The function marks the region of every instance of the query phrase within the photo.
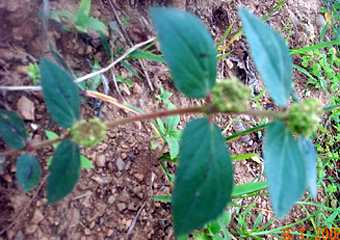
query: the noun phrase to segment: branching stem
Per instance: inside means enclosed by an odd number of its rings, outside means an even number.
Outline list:
[[[24,149],[9,150],[2,153],[0,153],[0,156],[16,156],[20,154],[20,153],[24,151],[31,152],[35,151],[44,147],[52,145],[61,141],[71,136],[69,134],[68,132],[54,139],[50,140],[46,140],[39,143],[35,145],[31,145],[29,142]]]
[[[111,122],[107,122],[107,124],[108,128],[112,128],[125,124],[138,121],[142,121],[154,119],[162,117],[164,117],[176,115],[180,115],[198,113],[206,113],[208,109],[204,106],[194,106],[196,107],[181,108],[172,110],[168,110],[157,112],[148,113],[121,119],[116,120]]]
[[[120,125],[126,124],[138,121],[144,121],[149,120],[176,115],[195,114],[203,113],[209,115],[219,113],[217,109],[208,105],[201,106],[196,106],[184,108],[180,108],[172,110],[167,110],[138,115],[120,119],[113,121],[107,122],[106,124],[108,128],[112,128],[116,127]],[[48,146],[52,145],[70,137],[70,133],[68,132],[61,136],[52,140],[46,140],[39,143],[35,145],[28,143],[24,149],[15,150],[11,150],[0,153],[0,156],[15,156],[19,154],[24,151],[32,152],[42,148]],[[224,112],[227,114],[246,115],[250,115],[260,117],[265,117],[283,119],[285,118],[286,114],[285,112],[261,111],[248,110],[241,112]]]

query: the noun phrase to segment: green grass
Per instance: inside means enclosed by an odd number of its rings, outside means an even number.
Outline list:
[[[313,50],[300,54],[300,64],[294,66],[297,70],[306,76],[308,85],[314,88],[323,90],[328,92],[332,94],[340,88],[340,58],[336,48],[335,47],[331,47],[326,49],[319,49]]]

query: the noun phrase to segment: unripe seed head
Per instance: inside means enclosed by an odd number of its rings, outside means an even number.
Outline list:
[[[93,119],[86,120],[82,120],[78,122],[72,127],[70,132],[72,137],[72,140],[77,143],[83,146],[87,147],[91,147],[100,143],[103,141],[106,135],[107,127],[104,122],[97,118],[91,118]]]
[[[311,135],[317,130],[320,120],[320,116],[322,112],[322,108],[319,102],[315,99],[306,99],[299,103],[293,103],[288,112],[288,118],[287,123],[288,127],[294,134],[303,135],[307,137]]]
[[[247,110],[248,100],[250,96],[250,89],[237,79],[238,78],[233,77],[231,78],[217,83],[212,90],[212,103],[215,108],[222,112],[241,112]]]

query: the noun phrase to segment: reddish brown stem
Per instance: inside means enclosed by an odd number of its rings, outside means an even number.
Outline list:
[[[130,118],[119,119],[115,121],[108,122],[106,123],[109,129],[117,126],[120,125],[126,124],[137,121],[142,121],[149,120],[157,118],[165,117],[175,115],[180,115],[198,113],[206,113],[207,111],[207,107],[205,106],[194,106],[196,107],[180,108],[181,109],[168,110],[157,112],[150,113],[129,117]]]
[[[150,120],[158,118],[176,115],[192,114],[197,113],[204,113],[209,114],[219,113],[218,109],[215,108],[208,105],[202,106],[195,106],[186,108],[182,108],[171,110],[167,110],[139,115],[134,116],[120,119],[106,123],[108,128],[116,127],[120,125],[127,124],[132,122]],[[42,148],[48,146],[52,145],[70,137],[70,133],[68,132],[55,139],[51,140],[46,140],[34,145],[27,144],[24,149],[16,150],[10,150],[0,153],[0,156],[15,156],[19,154],[24,151],[32,152]],[[283,119],[286,117],[286,113],[282,112],[264,111],[255,111],[249,110],[242,112],[226,112],[229,114],[235,114],[239,115],[243,114],[248,115],[263,117],[276,118]]]
[[[31,145],[29,142],[24,149],[10,150],[0,153],[0,156],[14,156],[14,157],[18,155],[22,152],[26,151],[28,152],[32,152],[47,146],[49,146],[59,142],[69,137],[69,133],[68,132],[52,140],[46,140],[39,143],[35,145]]]

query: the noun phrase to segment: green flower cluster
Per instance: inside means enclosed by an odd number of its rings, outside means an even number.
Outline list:
[[[292,104],[288,111],[288,118],[287,123],[288,127],[294,134],[303,135],[307,137],[311,136],[317,129],[320,121],[320,116],[322,112],[322,108],[319,102],[315,99],[306,99],[301,102]]]
[[[72,140],[77,143],[83,146],[87,147],[91,147],[98,144],[103,141],[106,135],[107,127],[104,122],[97,118],[93,118],[86,121],[87,120],[82,120],[77,123],[72,127],[70,132],[72,137]]]
[[[212,101],[213,107],[217,108],[218,111],[225,112],[239,112],[247,110],[248,101],[250,94],[250,89],[237,79],[238,78],[233,77],[231,78],[217,83],[212,90]]]

